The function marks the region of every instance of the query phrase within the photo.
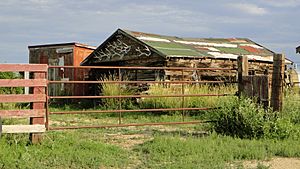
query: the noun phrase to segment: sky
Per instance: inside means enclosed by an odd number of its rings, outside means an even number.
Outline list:
[[[117,0],[0,0],[0,63],[28,63],[28,46],[33,45],[53,43],[76,42],[83,43],[94,46],[98,46],[118,28],[151,33],[183,37],[206,38],[248,38],[260,44],[277,53],[283,53],[290,59],[299,64],[300,64],[300,55],[295,53],[295,48],[300,45],[300,22],[297,20],[300,15],[300,0],[204,0]]]

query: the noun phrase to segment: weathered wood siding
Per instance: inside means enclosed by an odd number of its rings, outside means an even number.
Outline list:
[[[51,66],[62,66],[73,65],[73,47],[74,46],[71,45],[67,46],[55,46],[47,47],[29,48],[29,63],[42,63],[47,64]],[[48,74],[48,80],[53,80],[58,81],[63,79],[63,78],[71,80],[73,79],[73,71],[71,70],[66,70],[58,68],[54,68],[56,69],[49,69]],[[63,85],[61,84],[49,84],[48,94],[51,95],[71,94],[72,92],[72,84]],[[59,52],[59,49],[70,49],[63,52]]]
[[[80,64],[89,54],[93,52],[93,49],[83,47],[74,44],[70,45],[58,45],[48,46],[50,45],[34,47],[29,48],[29,63],[40,63],[47,64],[51,66],[80,66]],[[84,80],[87,78],[89,70],[87,69],[77,69],[55,68],[51,68],[48,72],[48,79],[52,81],[58,81],[62,80],[71,81],[79,81]],[[50,84],[48,91],[49,95],[85,95],[87,92],[87,85],[83,84]]]
[[[182,78],[182,71],[166,70],[165,75],[169,80],[182,80],[180,79],[188,80],[226,80],[235,81],[237,77],[237,61],[235,60],[208,59],[208,58],[199,59],[187,58],[170,58],[167,62],[167,66],[170,67],[179,67],[202,68],[230,68],[235,70],[185,70],[183,73],[184,78],[183,76]],[[271,77],[272,65],[272,63],[254,62],[249,62],[249,66],[250,74],[254,71],[256,75],[262,75],[264,74],[266,70],[268,70]]]

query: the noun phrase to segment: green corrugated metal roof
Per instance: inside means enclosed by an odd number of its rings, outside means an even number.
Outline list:
[[[201,57],[205,56],[208,57],[212,56],[217,58],[223,55],[225,59],[229,54],[231,59],[239,55],[248,55],[253,57],[257,56],[264,57],[269,57],[273,55],[273,52],[260,45],[259,45],[248,39],[244,38],[227,38],[229,39],[223,38],[181,38],[174,36],[169,36],[153,34],[124,30],[125,32],[150,46],[168,56],[181,56],[190,57],[188,56],[194,57],[196,56]]]

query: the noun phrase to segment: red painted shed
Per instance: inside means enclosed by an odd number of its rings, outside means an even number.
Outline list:
[[[67,43],[49,44],[28,46],[29,52],[29,63],[36,64],[47,64],[51,66],[80,66],[80,63],[90,54],[96,49],[96,47],[74,42],[70,42],[72,43]],[[57,80],[76,81],[85,80],[88,74],[89,70],[85,69],[72,69],[56,68],[52,68],[54,69],[49,69],[48,74],[48,80]],[[87,91],[87,87],[82,84],[51,84],[48,90],[50,95],[85,95]]]

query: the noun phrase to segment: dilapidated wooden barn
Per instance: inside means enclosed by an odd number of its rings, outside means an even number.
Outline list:
[[[83,66],[140,66],[163,67],[182,67],[205,68],[237,68],[237,57],[240,55],[248,56],[250,70],[255,71],[256,74],[263,74],[266,70],[270,70],[272,67],[274,52],[248,39],[244,38],[183,38],[172,36],[166,36],[118,29],[103,43],[80,64]],[[178,79],[191,80],[235,80],[237,74],[236,70],[220,71],[215,70],[197,71],[184,71],[184,74],[174,70],[169,70],[161,71],[149,70],[143,71],[141,70],[125,74],[132,80],[174,80]],[[110,70],[105,71],[97,69],[92,69],[90,73],[90,77],[96,79],[102,76]],[[287,64],[291,61],[286,60]]]
[[[47,64],[51,66],[79,66],[82,61],[97,48],[96,47],[74,42],[69,43],[48,44],[28,46],[29,52],[29,63],[36,64]],[[57,81],[64,80],[64,81],[83,80],[87,77],[89,70],[85,69],[75,69],[53,68],[48,70],[48,79],[53,81]],[[50,84],[48,90],[50,95],[84,95],[87,91],[83,85],[73,84],[65,84]]]

